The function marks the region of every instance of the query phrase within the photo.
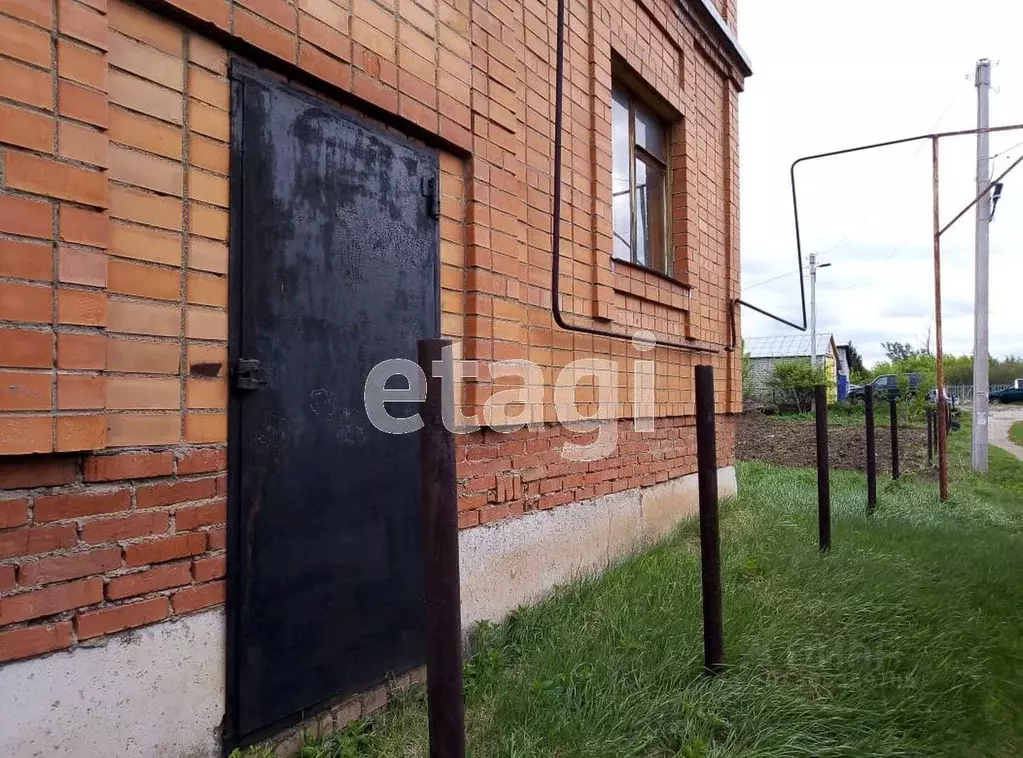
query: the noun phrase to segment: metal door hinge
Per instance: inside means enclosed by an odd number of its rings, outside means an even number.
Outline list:
[[[262,389],[267,383],[261,372],[260,361],[256,359],[238,359],[233,362],[231,369],[231,377],[232,385],[235,389],[249,391]]]
[[[437,180],[432,177],[423,177],[421,186],[422,194],[427,199],[427,211],[432,218],[440,218],[440,197],[437,188]]]

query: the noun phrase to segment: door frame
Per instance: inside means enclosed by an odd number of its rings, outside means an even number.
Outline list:
[[[242,152],[244,86],[247,80],[282,91],[333,113],[340,119],[397,142],[431,160],[436,168],[433,202],[439,207],[441,190],[438,152],[398,131],[366,117],[360,117],[337,102],[316,96],[292,82],[232,54],[229,64],[229,82],[231,90],[229,188],[230,213],[228,251],[228,363],[225,369],[228,386],[226,570],[225,708],[222,729],[222,746],[225,757],[236,748],[250,745],[298,723],[320,711],[319,705],[289,716],[252,733],[241,735],[238,730],[239,696],[239,672],[238,625],[241,621],[240,603],[243,580],[241,554],[243,539],[241,524],[241,492],[242,476],[240,395],[231,390],[231,367],[240,355],[243,316],[241,312],[244,174],[244,161],[236,159]],[[435,310],[431,337],[440,336],[441,304],[440,216],[439,211],[435,244],[437,258],[434,270]],[[425,193],[422,202],[429,202]]]

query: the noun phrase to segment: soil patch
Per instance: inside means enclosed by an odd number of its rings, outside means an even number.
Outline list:
[[[736,455],[739,460],[749,461],[754,460],[786,467],[816,467],[816,434],[813,422],[767,416],[759,412],[749,412],[740,417],[736,442]],[[829,425],[829,460],[831,468],[866,471],[865,429],[862,425]],[[903,474],[913,472],[925,476],[934,476],[936,470],[928,466],[926,428],[899,428],[900,469]],[[891,440],[889,427],[877,426],[875,434],[878,475],[891,472]]]

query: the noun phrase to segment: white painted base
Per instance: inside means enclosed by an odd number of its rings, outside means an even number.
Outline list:
[[[515,608],[538,601],[555,586],[604,569],[614,561],[670,534],[679,522],[698,513],[697,474],[691,474],[653,487],[625,491],[460,532],[460,556],[462,623],[466,631],[482,620],[499,621]],[[737,482],[734,466],[718,470],[719,499],[728,499],[737,493]]]
[[[98,647],[85,646],[0,667],[0,754],[9,758],[26,758],[30,756],[211,758],[220,754],[220,725],[224,709],[225,624],[223,611],[218,609],[114,636]]]
[[[45,756],[84,756],[165,758],[213,758],[220,755],[220,729],[224,708],[225,623],[223,610],[214,610],[111,637],[102,644],[0,666],[0,754],[6,758]],[[466,629],[484,619],[498,621],[514,608],[540,599],[556,585],[599,570],[640,547],[668,535],[680,521],[697,513],[698,501],[696,474],[651,487],[615,494],[465,531],[460,534],[463,622]],[[732,467],[719,469],[718,484],[722,500],[736,494],[736,476]]]

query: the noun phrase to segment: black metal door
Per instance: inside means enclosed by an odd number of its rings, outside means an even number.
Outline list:
[[[437,156],[235,64],[233,78],[231,359],[234,375],[231,405],[228,635],[228,741],[245,741],[268,727],[309,715],[322,701],[364,689],[423,662],[425,654],[418,484],[418,435],[387,435],[370,424],[363,402],[365,378],[374,365],[390,358],[416,359],[416,339],[437,334],[438,223],[427,193],[437,182]]]

